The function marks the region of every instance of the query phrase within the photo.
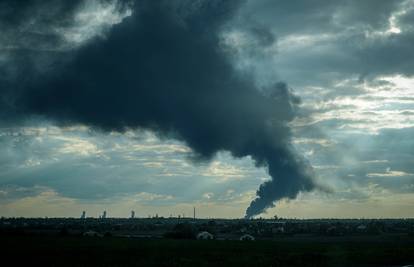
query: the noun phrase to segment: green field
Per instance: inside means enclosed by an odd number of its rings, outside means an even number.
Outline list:
[[[411,236],[396,236],[391,238],[365,237],[341,238],[332,237],[326,238],[289,238],[277,241],[254,241],[250,242],[232,241],[207,241],[185,240],[145,240],[109,237],[101,238],[66,236],[1,236],[1,247],[2,261],[10,261],[14,262],[13,266],[23,265],[56,266],[196,266],[200,267],[205,266],[402,266],[414,263],[414,242]]]

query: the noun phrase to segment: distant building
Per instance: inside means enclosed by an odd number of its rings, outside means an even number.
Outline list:
[[[197,233],[197,239],[200,240],[210,240],[214,239],[214,236],[208,232],[204,231],[202,233],[201,231],[198,235]]]
[[[101,217],[101,219],[106,219],[107,215],[106,209],[104,212],[103,210],[103,213]]]
[[[133,219],[135,218],[135,210],[134,212],[132,209],[130,218]]]
[[[83,219],[87,218],[86,217],[86,211],[83,211],[80,218]]]

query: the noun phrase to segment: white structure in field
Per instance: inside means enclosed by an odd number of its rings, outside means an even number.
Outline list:
[[[102,237],[102,234],[99,233],[95,231],[86,231],[88,232],[84,232],[83,235],[83,236],[92,237]]]
[[[366,231],[367,230],[367,226],[362,224],[358,226],[357,225],[357,230],[360,231]]]
[[[246,234],[244,236],[243,234],[240,238],[240,241],[254,241],[255,239],[252,235]]]
[[[277,234],[281,234],[285,232],[285,230],[283,226],[278,227],[272,228],[272,233]]]
[[[214,236],[208,232],[204,231],[197,234],[197,239],[200,240],[210,240],[214,239]]]

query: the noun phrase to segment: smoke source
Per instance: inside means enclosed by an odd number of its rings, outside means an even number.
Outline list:
[[[9,80],[0,80],[3,105],[0,109],[1,115],[14,116],[14,120],[33,115],[40,115],[55,120],[59,125],[84,124],[107,131],[123,131],[130,128],[142,128],[149,129],[162,136],[182,140],[193,150],[195,160],[210,160],[218,151],[228,151],[236,158],[250,156],[258,167],[267,167],[271,179],[260,186],[256,198],[246,210],[246,218],[259,214],[282,198],[294,198],[301,191],[310,191],[315,187],[309,166],[290,146],[291,133],[287,125],[295,116],[295,107],[298,102],[284,83],[278,83],[265,91],[272,93],[264,95],[256,88],[251,77],[235,70],[219,36],[222,29],[237,10],[241,1],[164,1],[143,0],[132,2],[133,14],[111,28],[104,39],[97,38],[75,49],[62,51],[42,52],[23,49],[14,51],[12,60],[0,66],[0,70],[7,74],[12,69],[14,73]],[[27,61],[28,56],[36,61],[54,58],[43,71],[33,71]],[[56,36],[44,36],[39,42],[56,42]],[[66,20],[71,14],[65,14]],[[53,19],[58,20],[61,15]]]

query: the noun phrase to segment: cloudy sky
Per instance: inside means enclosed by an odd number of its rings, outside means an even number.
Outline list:
[[[0,216],[79,216],[82,210],[95,217],[105,209],[112,217],[127,217],[132,209],[140,218],[156,214],[163,216],[191,215],[195,205],[199,217],[239,218],[246,216],[314,218],[321,217],[414,217],[414,0],[293,0],[289,1],[267,0],[196,0],[153,1],[86,0],[0,1]]]

